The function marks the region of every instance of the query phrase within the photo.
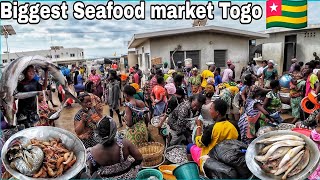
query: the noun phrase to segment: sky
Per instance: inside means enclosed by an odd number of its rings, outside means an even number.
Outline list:
[[[38,24],[34,25],[28,24],[19,24],[14,20],[1,20],[1,25],[12,25],[17,34],[8,38],[9,53],[17,52],[48,49],[52,46],[62,46],[66,48],[72,48],[76,47],[84,49],[85,58],[89,58],[112,57],[116,51],[117,57],[128,52],[127,44],[132,38],[134,34],[148,32],[171,29],[184,28],[192,27],[192,20],[150,20],[148,7],[157,2],[150,2],[146,1],[146,20],[77,20],[72,17],[72,2],[68,2],[69,10],[69,20],[43,20]],[[215,8],[214,12],[215,20],[208,20],[207,25],[212,25],[252,31],[265,31],[265,12],[260,20],[253,20],[251,24],[245,25],[241,24],[238,20],[233,20],[229,18],[228,20],[222,20],[221,15],[221,11],[217,6],[217,2],[214,2]],[[308,24],[320,24],[319,12],[320,8],[320,2],[308,2]],[[6,50],[2,47],[6,47],[5,39],[1,37],[1,54]],[[101,2],[86,2],[86,4],[102,4],[107,2],[99,1]],[[265,9],[265,2],[253,2],[253,4],[259,4]],[[185,1],[175,2],[170,2],[170,4],[182,4]],[[208,4],[204,1],[202,2],[194,2],[191,4]],[[242,1],[241,3],[237,2],[232,2],[232,4],[238,4],[247,3]],[[135,4],[135,2],[121,3],[116,4]],[[56,5],[62,2],[57,0]],[[41,1],[42,5],[46,3]],[[169,2],[162,4],[169,4]]]

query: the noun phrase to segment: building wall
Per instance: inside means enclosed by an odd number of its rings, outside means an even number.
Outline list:
[[[1,62],[7,61],[6,63],[3,63],[4,66],[8,64],[11,61],[16,59],[20,57],[27,56],[31,56],[38,55],[43,56],[49,58],[51,57],[52,62],[57,63],[62,63],[64,64],[69,62],[78,61],[84,59],[84,56],[83,49],[79,48],[61,48],[61,49],[54,51],[56,50],[45,50],[33,51],[19,52],[13,53],[9,53],[9,59],[11,60],[8,60],[8,54],[2,54],[1,57]],[[56,55],[59,55],[59,58],[56,58]],[[71,56],[72,53],[72,58]]]
[[[249,48],[248,39],[242,37],[218,34],[210,33],[196,33],[198,34],[193,34],[165,37],[157,38],[149,40],[151,48],[150,59],[157,57],[162,57],[163,61],[170,61],[170,51],[174,51],[175,48],[179,45],[181,45],[181,51],[200,50],[200,59],[201,69],[207,69],[206,62],[214,61],[214,50],[227,50],[227,55],[226,60],[230,58],[236,67],[236,77],[240,76],[241,68],[247,64],[249,56]],[[140,54],[141,45],[138,49]],[[220,67],[223,69],[226,67]],[[241,79],[237,78],[235,79]]]
[[[284,32],[274,33],[270,34],[270,37],[266,39],[257,39],[256,44],[271,43],[275,43],[282,42],[283,44],[282,54],[284,55],[285,36],[292,35],[297,35],[296,57],[299,61],[307,62],[313,59],[314,59],[313,54],[313,52],[317,52],[317,54],[320,54],[320,29],[313,29],[315,30],[309,29],[311,30],[304,30],[288,32]],[[274,49],[270,49],[267,53],[263,53],[263,58],[266,59],[271,59],[267,57],[269,54],[274,53]],[[280,64],[283,64],[284,60],[282,55],[282,58],[279,60]],[[311,33],[316,35],[314,36],[310,36]],[[273,47],[276,48],[278,47]]]
[[[134,50],[134,52],[130,51],[128,53],[128,65],[129,67],[133,67],[134,65],[138,63],[138,56],[135,52]]]
[[[148,71],[149,67],[147,67],[148,63],[146,61],[146,55],[151,53],[150,48],[150,41],[146,41],[137,48],[136,47],[136,51],[138,56],[138,63],[140,67],[140,69],[144,71]],[[149,57],[149,61],[150,63],[150,59]]]

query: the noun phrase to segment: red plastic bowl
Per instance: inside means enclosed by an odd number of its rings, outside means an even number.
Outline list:
[[[304,128],[293,128],[292,131],[299,132],[297,133],[303,134],[308,137],[310,137],[311,133],[312,130],[311,130]]]

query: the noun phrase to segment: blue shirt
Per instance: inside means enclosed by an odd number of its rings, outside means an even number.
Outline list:
[[[222,83],[222,79],[220,75],[215,75],[215,78],[214,76],[215,81],[214,86],[216,86]]]
[[[40,76],[36,74],[33,79],[37,81],[38,83],[40,79]]]

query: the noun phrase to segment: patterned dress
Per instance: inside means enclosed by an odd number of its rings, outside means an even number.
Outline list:
[[[100,166],[93,157],[91,153],[91,148],[88,148],[87,151],[88,156],[87,157],[87,162],[91,163],[94,169],[96,169],[95,173],[98,177],[100,179],[135,179],[138,172],[139,172],[140,166],[138,166],[132,167],[132,163],[133,164],[135,160],[130,156],[125,160],[123,152],[123,143],[121,139],[117,139],[117,144],[120,148],[120,162],[113,165],[107,166]]]
[[[133,105],[129,102],[125,103],[125,106],[129,107],[132,113],[132,119],[133,126],[129,127],[127,127],[127,131],[125,137],[127,139],[133,143],[133,144],[137,145],[141,143],[148,142],[148,133],[146,125],[144,120],[145,120],[148,110],[148,108],[147,107],[141,108],[139,108]]]
[[[84,112],[83,108],[82,110],[81,108],[76,114],[74,118],[74,121],[81,121],[83,115],[82,114],[84,113],[88,115],[86,118],[87,118],[85,126],[85,133],[87,133],[91,136],[87,139],[84,139],[80,138],[85,147],[87,148],[95,146],[98,143],[93,139],[94,134],[93,130],[96,128],[96,124],[101,118],[100,116],[94,108],[93,108],[88,111],[89,112]]]
[[[259,100],[248,98],[246,104],[245,108],[245,112],[240,118],[238,124],[238,126],[240,130],[241,141],[245,143],[249,144],[255,136],[256,130],[256,124],[257,120],[260,126],[260,127],[265,125],[267,124],[263,122],[265,121],[260,120],[258,121],[259,118],[264,119],[265,117],[259,110],[254,107],[257,103],[258,103],[262,104],[263,103]]]

